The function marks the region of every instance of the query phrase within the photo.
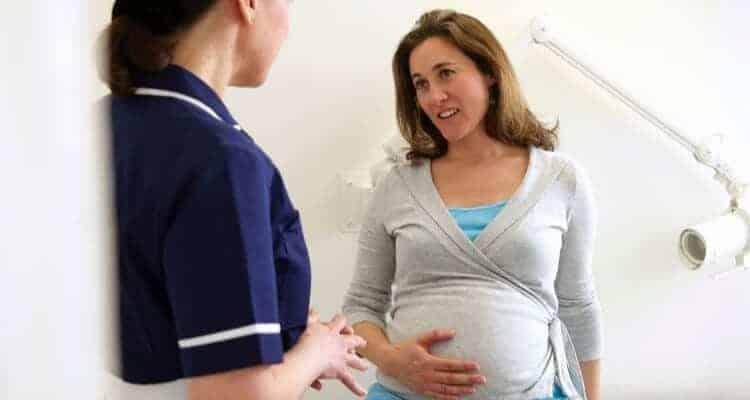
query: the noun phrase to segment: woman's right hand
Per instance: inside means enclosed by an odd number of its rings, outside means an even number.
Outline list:
[[[362,371],[367,370],[367,363],[356,355],[356,348],[366,345],[366,341],[359,336],[351,334],[351,328],[347,326],[345,317],[337,314],[330,322],[320,322],[317,317],[311,315],[306,329],[299,341],[319,352],[322,372],[318,380],[313,383],[313,388],[320,389],[320,379],[338,379],[355,395],[362,396],[366,394],[366,390],[357,383],[350,372],[350,368]]]
[[[406,341],[391,345],[387,362],[381,366],[382,372],[393,377],[417,393],[441,400],[457,400],[461,396],[475,393],[475,386],[486,383],[486,378],[478,373],[480,367],[476,362],[438,357],[431,355],[430,350],[433,344],[451,339],[455,336],[455,332],[447,330],[435,329]]]

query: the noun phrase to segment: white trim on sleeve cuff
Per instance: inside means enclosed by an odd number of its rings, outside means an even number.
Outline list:
[[[178,341],[179,348],[183,349],[207,345],[230,340],[259,334],[276,334],[280,333],[280,324],[276,323],[261,323],[252,325],[195,337],[184,339]]]

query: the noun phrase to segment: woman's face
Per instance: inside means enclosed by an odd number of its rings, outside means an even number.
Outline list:
[[[239,73],[236,85],[256,87],[262,85],[265,81],[282,45],[288,36],[289,28],[289,6],[290,0],[255,0],[256,7],[254,17],[247,35],[247,40]]]
[[[420,107],[449,143],[458,141],[472,134],[485,131],[484,120],[489,104],[489,89],[494,83],[493,79],[480,72],[475,63],[451,42],[441,37],[433,37],[426,40],[414,49],[410,55],[409,64],[412,81],[417,94],[417,100]]]

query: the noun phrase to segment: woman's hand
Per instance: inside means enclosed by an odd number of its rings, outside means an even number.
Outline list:
[[[382,369],[385,374],[393,377],[417,393],[441,400],[457,400],[461,396],[475,393],[475,386],[486,383],[486,378],[478,373],[479,366],[476,362],[436,357],[430,354],[430,350],[433,344],[451,339],[456,335],[453,331],[435,329],[407,341],[391,345],[387,361]]]
[[[321,379],[339,379],[354,395],[363,396],[367,392],[354,379],[348,368],[364,371],[368,368],[366,362],[358,357],[355,352],[357,347],[363,346],[367,343],[360,337],[353,334],[351,327],[347,326],[345,317],[337,314],[331,321],[324,323],[320,322],[316,312],[311,311],[308,320],[308,325],[300,340],[311,341],[315,342],[315,348],[320,349],[324,366],[324,370],[320,377],[310,385],[313,389],[320,390],[322,386]]]

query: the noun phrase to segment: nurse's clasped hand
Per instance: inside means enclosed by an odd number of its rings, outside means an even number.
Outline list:
[[[388,353],[381,368],[385,374],[393,377],[417,393],[441,400],[456,400],[463,396],[475,393],[475,386],[486,383],[486,378],[479,373],[479,364],[472,361],[444,358],[434,356],[429,352],[433,344],[452,339],[455,335],[455,331],[440,329],[435,329],[403,342],[390,345]]]
[[[338,379],[353,393],[358,396],[366,395],[366,390],[355,381],[350,369],[365,371],[368,364],[356,354],[356,349],[366,345],[366,341],[359,336],[353,334],[352,328],[348,326],[345,317],[339,314],[335,315],[329,322],[321,322],[316,312],[310,311],[307,328],[300,338],[300,343],[309,344],[311,349],[316,349],[319,353],[318,359],[323,365],[323,374],[310,386],[318,390],[322,388],[321,380],[328,379]]]

